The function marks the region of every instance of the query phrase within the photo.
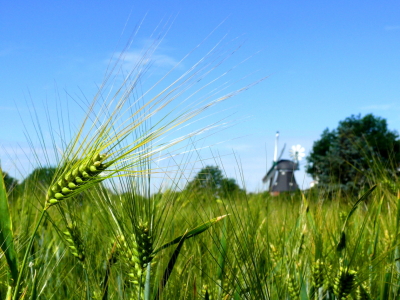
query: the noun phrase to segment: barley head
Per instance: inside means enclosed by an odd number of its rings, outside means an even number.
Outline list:
[[[271,243],[269,243],[270,249],[271,259],[273,263],[274,267],[276,265],[281,258],[280,255],[279,251],[277,250],[275,246]]]
[[[70,250],[71,252],[79,261],[84,262],[85,258],[85,251],[83,241],[79,230],[75,223],[73,223],[67,225],[67,231],[63,232],[66,240],[69,245]]]
[[[300,299],[299,294],[300,296],[300,288],[294,276],[293,275],[289,275],[287,281],[288,287],[288,291],[291,298],[292,299]]]
[[[116,253],[117,257],[121,259],[127,268],[128,272],[129,280],[136,285],[140,285],[144,284],[146,268],[149,263],[154,263],[153,260],[154,256],[153,251],[153,240],[149,232],[149,228],[146,223],[141,222],[135,229],[135,234],[132,235],[130,240],[126,241],[125,237],[121,235],[118,238],[117,249]]]
[[[70,169],[65,170],[62,174],[48,190],[45,209],[60,202],[61,201],[77,194],[87,188],[89,182],[97,182],[102,180],[99,174],[105,170],[108,165],[104,161],[107,156],[103,154],[96,153],[93,157],[81,160],[71,166]]]
[[[356,276],[357,272],[353,270],[349,270],[342,267],[340,267],[338,274],[334,280],[334,284],[333,287],[334,293],[338,299],[347,299],[347,297],[351,292],[355,286],[356,280]]]
[[[318,289],[318,288],[323,287],[326,276],[325,264],[319,259],[318,259],[312,268],[312,274],[314,287]]]
[[[372,298],[369,295],[367,288],[361,283],[357,286],[356,293],[356,299],[359,300],[369,300]]]

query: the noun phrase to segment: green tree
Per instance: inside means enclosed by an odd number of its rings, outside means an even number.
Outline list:
[[[315,141],[311,152],[307,158],[307,162],[306,171],[323,186],[335,186],[345,191],[354,191],[368,184],[368,179],[376,178],[377,172],[385,172],[385,175],[393,176],[396,172],[400,161],[400,144],[398,132],[389,130],[385,119],[369,114],[363,117],[353,115],[340,122],[338,128],[331,131],[327,129],[324,130],[319,140]]]
[[[56,171],[56,167],[40,167],[35,169],[24,179],[24,181],[20,184],[23,186],[27,184],[28,182],[32,182],[36,185],[46,188],[50,185]]]
[[[21,197],[28,191],[29,191],[30,196],[34,194],[37,195],[43,194],[47,190],[56,171],[56,168],[52,167],[40,167],[35,169],[26,177],[25,177],[23,181],[15,187],[14,192],[14,198]]]
[[[8,193],[12,192],[12,191],[18,184],[18,180],[9,175],[8,173],[4,172],[3,171],[4,178],[3,178],[6,189]]]
[[[242,191],[236,182],[236,180],[232,178],[226,178],[223,174],[219,167],[215,166],[207,166],[200,170],[194,178],[193,180],[188,183],[185,189],[192,192],[201,193],[209,193],[213,194],[218,197],[227,197],[231,194],[237,192]]]

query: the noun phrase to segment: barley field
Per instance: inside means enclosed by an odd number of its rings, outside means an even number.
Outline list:
[[[96,186],[72,199],[66,199],[54,209],[47,209],[37,231],[34,227],[42,217],[38,201],[46,196],[34,184],[8,206],[13,221],[12,240],[5,234],[7,213],[2,205],[2,223],[1,294],[2,299],[11,299],[19,277],[20,288],[14,299],[399,299],[399,255],[398,231],[400,219],[400,201],[394,191],[379,185],[358,200],[344,199],[339,195],[329,195],[317,190],[275,197],[263,193],[250,195],[242,194],[232,195],[225,199],[216,199],[212,194],[166,191],[147,197],[141,195],[130,179],[122,179],[124,193],[113,190],[113,186]],[[29,249],[26,260],[23,254]]]

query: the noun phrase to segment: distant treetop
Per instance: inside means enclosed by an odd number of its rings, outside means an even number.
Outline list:
[[[327,128],[323,132],[320,139],[314,142],[312,150],[307,158],[306,172],[310,174],[313,178],[317,180],[319,185],[326,186],[336,186],[346,191],[352,191],[368,184],[375,179],[378,174],[383,172],[387,175],[394,176],[399,166],[400,158],[400,147],[399,134],[395,131],[389,130],[385,119],[368,114],[363,117],[353,115],[340,122],[337,128],[331,131]]]

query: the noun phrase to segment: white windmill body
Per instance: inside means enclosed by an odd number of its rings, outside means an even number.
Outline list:
[[[283,149],[279,158],[277,157],[278,149],[278,142],[279,132],[277,132],[276,136],[274,156],[274,161],[272,166],[264,177],[263,180],[264,184],[269,182],[269,190],[272,195],[277,195],[281,192],[294,191],[298,190],[299,188],[295,180],[294,171],[299,170],[299,162],[305,155],[304,151],[305,151],[304,147],[298,145],[292,146],[289,152],[292,159],[293,160],[281,159],[285,146]]]

